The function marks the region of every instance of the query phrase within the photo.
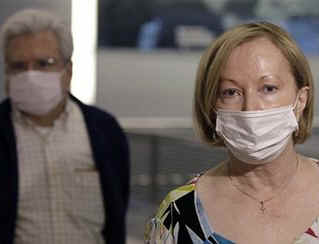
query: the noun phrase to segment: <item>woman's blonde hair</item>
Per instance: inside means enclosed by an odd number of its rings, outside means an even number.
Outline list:
[[[278,26],[268,22],[256,22],[239,25],[229,30],[216,39],[207,49],[201,58],[197,73],[194,98],[194,106],[193,111],[195,128],[203,141],[211,145],[224,145],[221,139],[217,134],[215,129],[216,125],[216,115],[214,110],[217,99],[221,72],[231,53],[235,48],[242,44],[257,38],[266,38],[272,42],[276,47],[280,49],[282,53],[288,61],[298,89],[306,86],[309,87],[307,104],[299,121],[299,130],[293,134],[293,139],[294,143],[303,143],[311,133],[313,114],[314,93],[313,78],[308,61],[293,39],[289,35],[288,33]]]

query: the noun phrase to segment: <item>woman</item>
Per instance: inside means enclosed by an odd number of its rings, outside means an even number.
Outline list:
[[[273,24],[262,22],[239,25],[223,34],[210,46],[201,59],[197,76],[194,104],[194,116],[201,138],[209,144],[225,146],[230,154],[228,159],[202,174],[190,183],[171,192],[161,204],[158,212],[148,226],[146,234],[146,243],[175,243],[179,244],[198,243],[235,243],[252,244],[319,243],[319,172],[318,161],[296,153],[295,144],[304,142],[311,132],[313,112],[313,79],[307,60],[294,42],[285,31]]]

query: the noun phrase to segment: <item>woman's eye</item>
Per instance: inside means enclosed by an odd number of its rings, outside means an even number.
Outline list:
[[[221,94],[223,98],[224,97],[226,97],[227,98],[236,96],[240,95],[240,91],[236,90],[238,89],[231,88],[227,88],[229,89],[222,90]]]
[[[265,85],[263,88],[263,92],[266,93],[273,93],[277,91],[278,89],[278,87],[271,85]]]

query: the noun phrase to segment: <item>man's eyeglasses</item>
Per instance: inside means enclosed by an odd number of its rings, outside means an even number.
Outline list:
[[[58,65],[58,61],[56,58],[50,57],[49,58],[39,59],[29,62],[23,61],[8,61],[7,63],[7,67],[9,72],[17,73],[29,70],[29,69],[41,71],[52,71],[56,69]]]

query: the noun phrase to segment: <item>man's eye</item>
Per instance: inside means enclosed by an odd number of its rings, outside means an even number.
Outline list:
[[[37,60],[37,66],[40,68],[48,68],[55,65],[56,63],[56,59],[54,58],[50,58],[46,59],[41,59]]]
[[[26,66],[24,62],[13,62],[9,64],[9,68],[14,71],[19,70],[17,71],[22,70],[23,70]]]
[[[39,67],[44,68],[49,67],[51,64],[46,60],[38,60],[38,62],[37,62]]]

